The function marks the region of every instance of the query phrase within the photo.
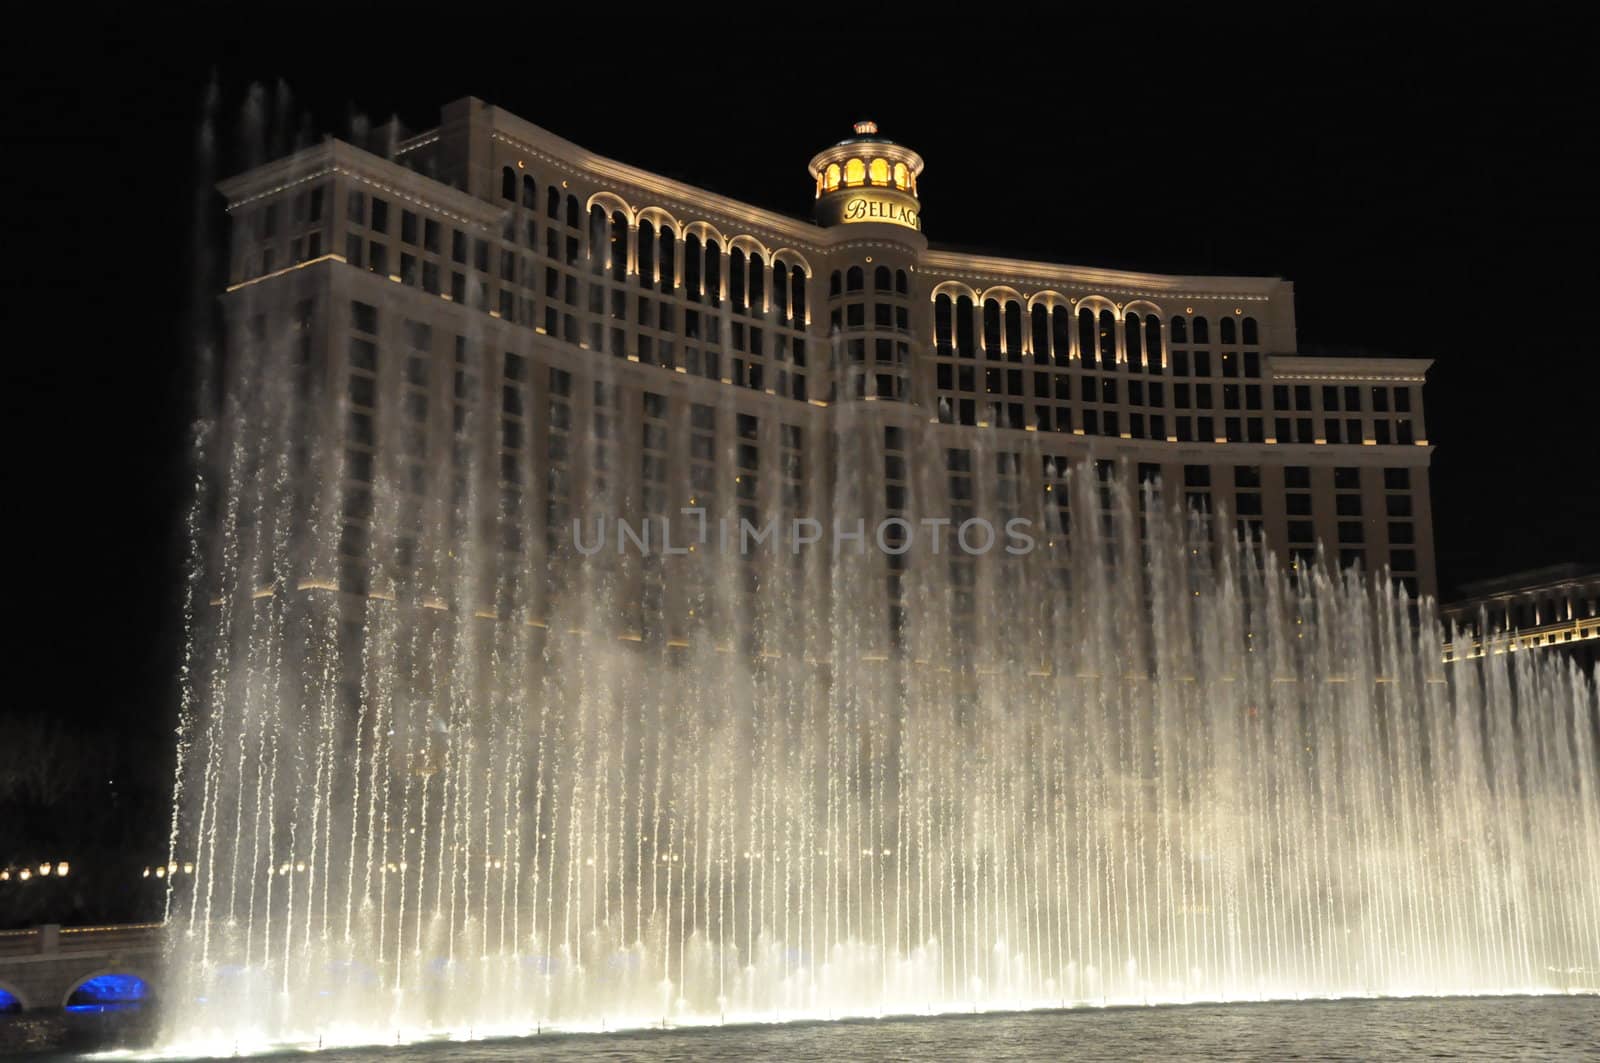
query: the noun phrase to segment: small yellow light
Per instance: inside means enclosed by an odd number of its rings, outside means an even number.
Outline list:
[[[69,862],[61,861],[56,865],[56,873],[58,877],[64,877],[68,875],[70,868]]]
[[[525,168],[525,161],[518,159],[517,166],[519,170]]]
[[[50,876],[52,869],[52,865],[46,861],[39,866],[39,874],[42,876]]]
[[[183,866],[183,870],[185,874],[192,874],[194,870],[194,866],[193,863],[187,862]]]
[[[9,881],[11,876],[9,870],[0,869],[0,881]]]
[[[19,879],[23,881],[29,880],[32,876],[31,871],[24,867],[19,873]]]
[[[164,878],[166,874],[166,867],[157,867],[155,870],[155,874],[157,878]]]

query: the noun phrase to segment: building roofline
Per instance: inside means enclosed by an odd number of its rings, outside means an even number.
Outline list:
[[[337,139],[330,139],[218,182],[214,186],[228,201],[229,210],[332,172],[357,176],[402,201],[424,203],[450,217],[483,225],[496,225],[503,212],[496,206],[407,167]]]
[[[1298,374],[1308,379],[1322,379],[1342,375],[1365,379],[1391,379],[1398,377],[1421,379],[1432,365],[1435,359],[1427,358],[1311,356],[1283,354],[1268,355],[1276,379],[1295,379]]]
[[[922,257],[923,270],[931,272],[942,271],[950,276],[1015,280],[1022,274],[1046,287],[1055,284],[1091,286],[1103,289],[1122,289],[1141,294],[1192,295],[1198,298],[1232,295],[1265,299],[1290,282],[1281,277],[1255,277],[1161,274],[1018,259],[931,247]]]
[[[481,106],[492,127],[508,144],[534,153],[551,166],[598,180],[602,184],[623,184],[647,190],[684,208],[724,215],[727,220],[765,228],[818,250],[836,240],[831,230],[790,216],[759,207],[604,156],[553,133],[501,107],[468,96],[467,101]],[[401,145],[400,152],[407,150],[420,137]]]
[[[1579,580],[1600,577],[1600,564],[1576,562],[1567,562],[1459,584],[1457,598],[1446,605],[1453,606],[1470,604],[1482,599],[1513,596]]]

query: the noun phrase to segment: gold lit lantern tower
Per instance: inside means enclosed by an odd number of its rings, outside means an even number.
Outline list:
[[[916,184],[925,164],[919,154],[879,135],[876,123],[862,120],[854,125],[854,135],[815,155],[809,165],[816,189],[816,219],[822,225],[877,223],[921,231],[921,216]]]

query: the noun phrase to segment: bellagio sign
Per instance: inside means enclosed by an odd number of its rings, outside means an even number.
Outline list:
[[[819,206],[819,220],[824,224],[874,223],[896,225],[920,231],[921,221],[916,199],[906,194],[891,190],[867,189],[854,189],[826,200]]]

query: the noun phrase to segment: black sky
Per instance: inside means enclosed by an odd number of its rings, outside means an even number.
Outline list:
[[[1135,7],[1071,10],[1069,22],[1007,9],[873,21],[851,9],[793,8],[784,27],[734,21],[658,28],[598,6],[589,31],[532,7],[525,23],[496,5],[460,8],[371,7],[346,20],[324,9],[229,9],[242,28],[220,31],[221,7],[166,14],[112,8],[57,30],[25,66],[7,70],[9,319],[16,325],[7,376],[15,618],[33,629],[9,712],[62,713],[118,735],[132,756],[167,763],[177,645],[177,569],[188,370],[182,315],[193,272],[194,145],[206,87],[214,72],[222,101],[221,144],[234,143],[233,117],[253,82],[285,83],[311,128],[344,136],[352,111],[425,129],[446,100],[474,94],[604,154],[788,214],[806,216],[812,195],[804,162],[864,116],[926,156],[922,207],[932,241],[1054,261],[1152,270],[1282,275],[1296,282],[1300,349],[1436,358],[1426,394],[1440,577],[1446,596],[1462,581],[1565,560],[1600,560],[1600,490],[1596,486],[1594,100],[1590,42],[1527,4],[1490,22],[1455,10],[1440,20],[1354,14],[1312,24],[1280,18],[1235,25],[1211,10],[1185,20]]]

